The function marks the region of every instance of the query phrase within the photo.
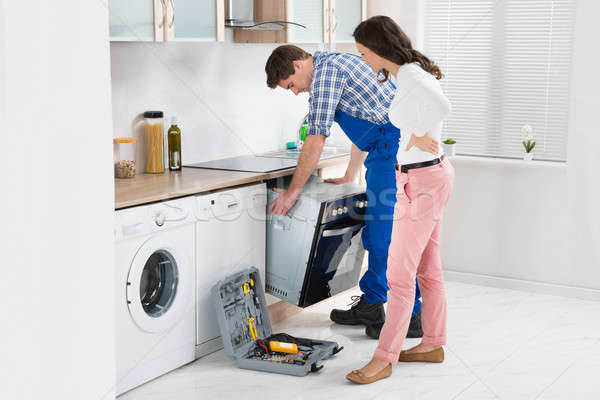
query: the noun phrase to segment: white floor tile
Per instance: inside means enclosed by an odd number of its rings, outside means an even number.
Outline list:
[[[344,326],[333,324],[329,319],[329,312],[333,307],[344,308],[350,301],[350,294],[361,294],[357,289],[311,307],[272,328],[274,332],[285,332],[296,336],[333,340],[346,348],[324,364],[323,371],[303,377],[296,377],[237,369],[233,360],[220,351],[154,380],[121,396],[119,400],[258,399],[370,399],[437,400],[540,399],[545,400],[566,399],[585,400],[600,399],[600,391],[597,384],[600,368],[600,303],[452,282],[447,282],[448,320],[448,342],[445,362],[440,364],[397,364],[391,377],[370,385],[355,385],[344,378],[349,371],[359,368],[371,358],[377,342],[367,337],[362,326]],[[416,345],[419,339],[407,339],[404,348]]]

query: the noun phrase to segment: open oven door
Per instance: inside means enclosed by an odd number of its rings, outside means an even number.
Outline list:
[[[338,226],[326,224],[321,226],[316,240],[313,246],[300,301],[300,305],[304,307],[314,304],[357,285],[364,259],[365,252],[361,235],[364,221],[352,220],[351,222]]]

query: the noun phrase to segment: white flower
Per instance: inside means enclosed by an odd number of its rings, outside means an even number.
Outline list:
[[[521,132],[525,140],[528,140],[532,138],[532,134],[533,130],[532,126],[528,124],[522,125]]]

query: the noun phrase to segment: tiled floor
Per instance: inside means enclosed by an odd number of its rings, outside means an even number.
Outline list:
[[[447,282],[448,313],[448,342],[445,361],[441,364],[398,364],[389,378],[370,385],[354,385],[344,378],[346,373],[361,366],[370,359],[377,343],[364,335],[364,327],[334,325],[328,318],[330,308],[346,305],[350,292],[307,309],[274,327],[274,332],[284,332],[299,336],[333,340],[346,347],[341,353],[326,361],[322,370],[304,377],[294,377],[238,369],[232,360],[219,351],[124,394],[118,400],[281,399],[429,399],[435,400],[534,399],[600,400],[600,302],[595,302],[451,282]],[[407,339],[405,348],[418,344],[418,339]]]

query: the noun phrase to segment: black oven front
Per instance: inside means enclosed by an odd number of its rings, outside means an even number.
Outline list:
[[[366,206],[366,194],[362,193],[349,197],[340,199],[322,204],[319,219],[320,223],[316,227],[299,303],[303,307],[309,306],[341,292],[356,286],[362,268],[365,251],[362,244],[361,232],[364,225],[364,214]]]

